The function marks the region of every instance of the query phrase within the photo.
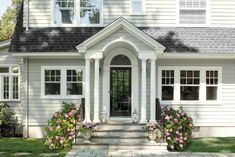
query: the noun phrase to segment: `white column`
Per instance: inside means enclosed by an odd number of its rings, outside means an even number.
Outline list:
[[[90,115],[90,60],[88,59],[86,59],[85,68],[85,122],[89,123],[91,122]]]
[[[151,82],[150,87],[150,123],[156,123],[156,61],[155,59],[151,59],[151,73],[150,84]]]
[[[99,59],[95,59],[95,69],[94,84],[94,118],[93,122],[96,123],[100,123],[99,114]]]
[[[141,93],[142,93],[141,96],[141,118],[140,123],[147,123],[147,119],[146,116],[147,112],[145,111],[147,111],[146,98],[146,59],[142,59],[142,74]]]

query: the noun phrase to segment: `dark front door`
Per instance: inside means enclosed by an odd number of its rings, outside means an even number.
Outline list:
[[[116,68],[111,68],[111,74],[110,78],[111,82],[110,89],[110,115],[113,117],[130,117],[131,115],[131,68],[118,68],[114,67]]]

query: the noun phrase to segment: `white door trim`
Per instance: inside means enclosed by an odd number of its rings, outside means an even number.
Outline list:
[[[110,93],[109,95],[110,87],[110,69],[111,65],[110,64],[113,58],[118,55],[124,55],[128,57],[130,59],[131,63],[132,73],[131,84],[131,113],[136,109],[138,112],[139,110],[139,105],[138,101],[139,97],[138,95],[139,91],[139,73],[138,61],[137,57],[133,52],[128,49],[124,48],[116,48],[118,49],[114,49],[108,53],[104,60],[103,69],[103,111],[106,115],[106,119],[109,120],[130,120],[130,118],[116,117],[112,118],[111,116],[110,118]],[[133,114],[131,114],[131,118],[132,118]],[[124,66],[119,66],[122,67]]]

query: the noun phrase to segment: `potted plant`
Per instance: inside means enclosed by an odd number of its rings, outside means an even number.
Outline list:
[[[147,123],[145,127],[144,127],[146,132],[148,133],[148,138],[149,136],[150,143],[156,143],[155,141],[160,138],[162,137],[162,130],[159,124],[157,123],[148,123],[148,125]]]
[[[91,143],[91,138],[93,134],[96,130],[98,126],[98,123],[84,123],[86,124],[82,124],[79,129],[79,133],[80,131],[82,138],[83,136],[84,141],[83,142],[88,144]]]

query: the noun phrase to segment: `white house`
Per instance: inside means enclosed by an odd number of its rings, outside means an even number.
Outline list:
[[[0,76],[1,84],[0,99],[9,103],[18,111],[19,121],[24,125],[24,136],[43,137],[43,128],[53,113],[59,109],[64,101],[80,102],[81,98],[85,98],[85,122],[101,122],[104,118],[108,121],[121,121],[128,122],[132,121],[134,110],[138,111],[140,115],[139,123],[155,122],[156,112],[156,97],[160,100],[162,107],[166,105],[177,107],[181,106],[193,117],[195,126],[194,136],[235,136],[235,24],[235,2],[228,0],[94,0],[90,1],[80,0],[25,0],[17,21],[17,25],[9,48],[10,58],[15,57],[14,61],[1,58]]]

